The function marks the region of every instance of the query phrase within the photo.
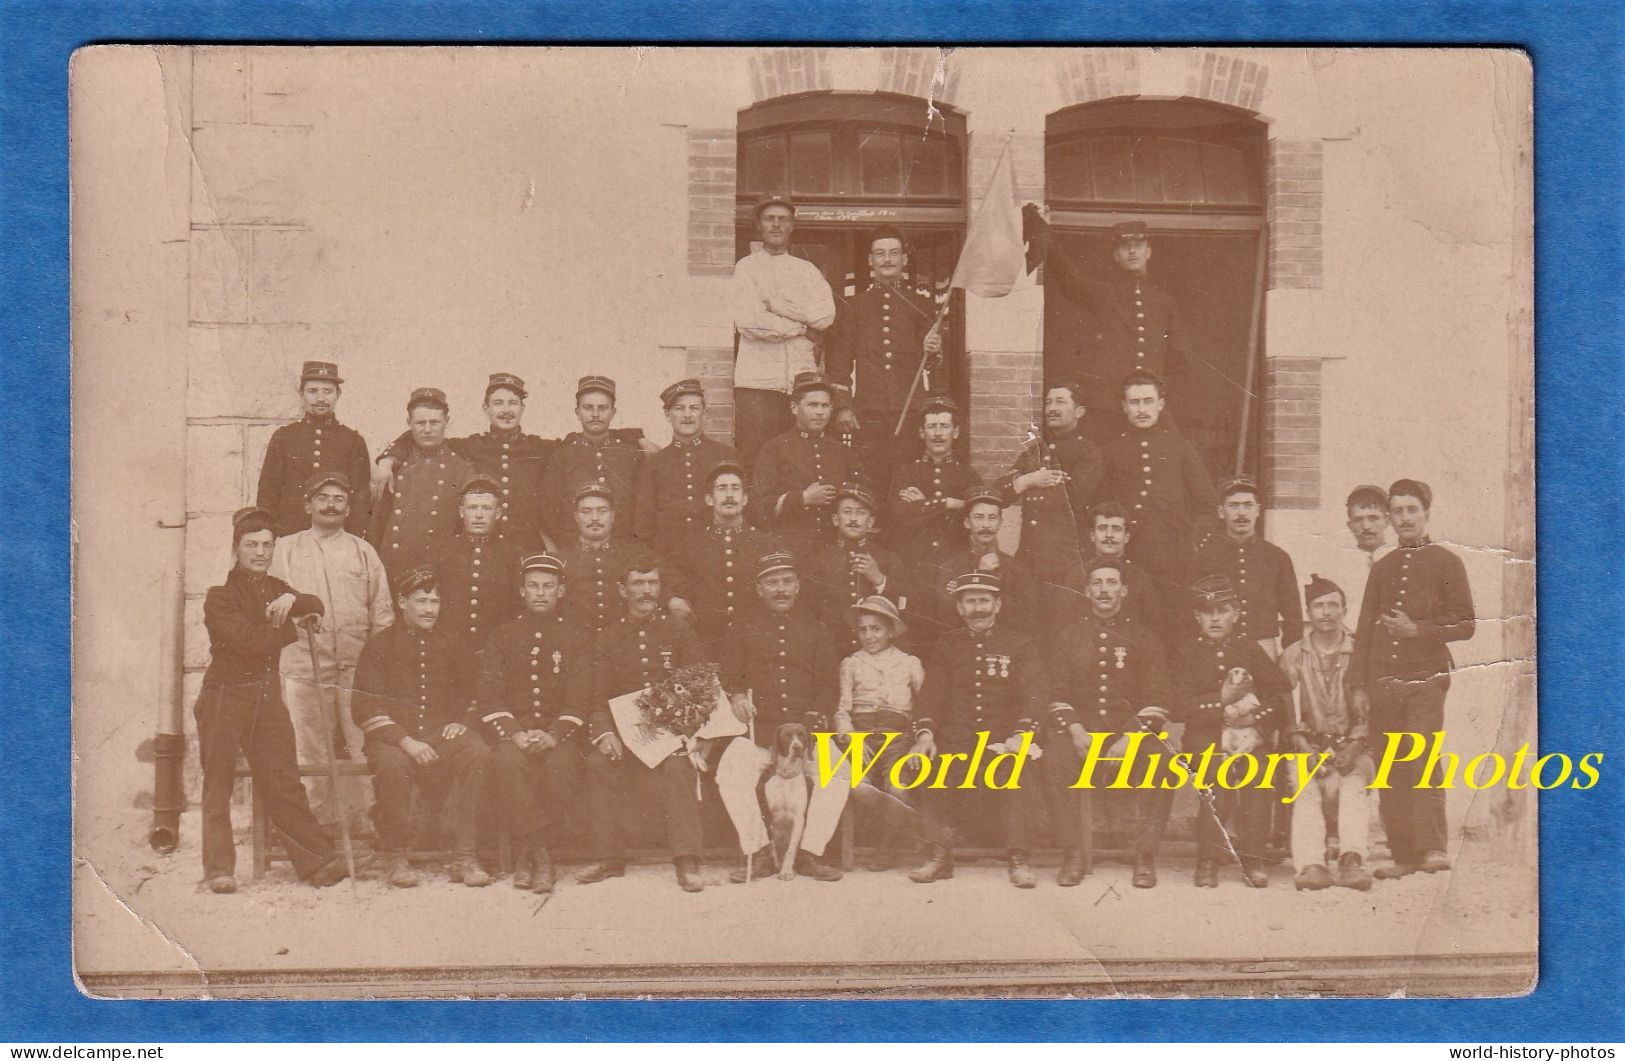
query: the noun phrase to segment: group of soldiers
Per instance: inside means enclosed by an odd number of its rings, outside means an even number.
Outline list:
[[[1266,886],[1271,837],[1288,832],[1298,888],[1367,887],[1369,744],[1384,731],[1441,729],[1452,642],[1473,634],[1473,605],[1461,559],[1426,536],[1432,492],[1414,479],[1349,494],[1347,563],[1300,586],[1290,555],[1259,535],[1260,489],[1245,476],[1214,483],[1192,444],[1169,422],[1162,368],[1169,335],[1122,330],[1124,348],[1091,364],[1124,363],[1108,413],[1097,382],[1046,382],[1041,424],[1006,473],[987,483],[955,454],[964,411],[929,386],[909,409],[919,370],[941,352],[940,313],[903,283],[908,245],[893,227],[870,239],[871,288],[838,310],[815,267],[786,253],[795,206],[773,195],[756,209],[763,242],[735,274],[737,449],[705,434],[706,388],[685,378],[661,392],[670,444],[616,427],[616,382],[599,374],[580,378],[573,397],[581,430],[555,441],[524,432],[527,383],[510,372],[488,377],[485,432],[449,440],[445,393],[419,387],[406,400],[406,431],[377,456],[333,415],[343,384],[335,364],[307,361],[298,387],[304,416],[275,432],[260,477],[258,503],[233,517],[234,569],[204,602],[213,655],[196,710],[204,773],[204,870],[212,891],[236,889],[228,799],[240,749],[300,877],[324,885],[346,875],[330,826],[366,801],[368,778],[301,778],[299,764],[365,758],[384,879],[411,887],[414,807],[442,817],[453,844],[452,880],[488,885],[475,838],[489,806],[511,839],[516,887],[550,891],[560,839],[584,834],[591,864],[574,878],[587,884],[624,874],[642,788],[653,790],[680,887],[704,888],[700,773],[711,773],[742,855],[734,880],[770,875],[776,867],[758,796],[779,726],[904,733],[889,755],[967,752],[983,731],[1005,748],[1039,747],[1020,789],[1001,791],[894,787],[878,769],[862,784],[813,785],[793,871],[827,882],[842,877],[824,856],[844,813],[872,815],[888,838],[920,846],[914,882],[948,879],[968,815],[996,833],[1014,886],[1035,886],[1030,860],[1049,820],[1065,887],[1084,878],[1086,796],[1071,787],[1094,734],[1148,731],[1161,743],[1331,750],[1334,763],[1273,823],[1270,791],[1201,792],[1195,884],[1216,887],[1220,864],[1235,860],[1249,886]],[[624,746],[608,704],[698,662],[715,663],[729,708],[749,730],[645,767]],[[1448,869],[1443,802],[1398,766],[1380,809],[1393,861],[1378,877]],[[1172,794],[1156,788],[1105,793],[1101,803],[1132,853],[1134,886],[1153,887]],[[1117,232],[1127,309],[1147,298],[1145,230],[1129,225]]]

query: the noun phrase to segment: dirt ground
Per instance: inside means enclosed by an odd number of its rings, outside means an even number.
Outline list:
[[[1229,867],[1214,890],[1194,889],[1186,844],[1161,858],[1159,887],[1136,891],[1127,864],[1104,860],[1079,888],[1061,889],[1054,884],[1055,859],[1039,860],[1039,888],[1021,892],[1008,885],[1002,861],[961,865],[955,879],[922,887],[907,880],[905,867],[880,873],[857,869],[840,882],[762,880],[747,886],[726,883],[728,864],[708,864],[703,893],[682,894],[668,864],[635,864],[624,878],[582,887],[563,874],[557,891],[546,899],[513,889],[505,878],[482,890],[449,884],[441,867],[427,866],[421,887],[395,890],[365,869],[359,882],[319,892],[297,882],[283,863],[258,882],[249,880],[249,845],[239,843],[239,893],[219,897],[201,889],[196,813],[184,815],[181,848],[159,857],[146,846],[147,815],[132,811],[92,835],[81,835],[75,874],[75,950],[79,972],[251,970],[466,966],[702,963],[858,963],[870,961],[1102,961],[1114,958],[1294,959],[1307,957],[1534,952],[1538,928],[1534,868],[1497,862],[1475,844],[1456,852],[1453,872],[1379,883],[1370,891],[1294,892],[1290,867],[1275,867],[1268,889],[1249,889]]]

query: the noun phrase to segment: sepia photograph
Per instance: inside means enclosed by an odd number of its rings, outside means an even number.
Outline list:
[[[1533,992],[1540,962],[1536,791],[1596,785],[1591,757],[1537,753],[1532,72],[1524,52],[1490,48],[986,47],[604,47],[105,45],[79,49],[70,66],[73,604],[73,962],[80,990],[97,999],[1504,997]]]

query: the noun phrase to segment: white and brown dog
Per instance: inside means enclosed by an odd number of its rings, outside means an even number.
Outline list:
[[[770,826],[770,832],[779,864],[778,879],[791,881],[796,877],[795,862],[805,829],[809,799],[809,750],[811,739],[807,727],[796,723],[783,723],[776,731],[773,744],[771,773],[763,785]]]

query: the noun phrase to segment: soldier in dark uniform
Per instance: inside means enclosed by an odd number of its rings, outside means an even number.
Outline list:
[[[369,452],[360,434],[337,421],[334,412],[343,382],[334,363],[306,361],[303,366],[298,390],[303,414],[302,419],[278,428],[272,435],[261,468],[256,497],[258,506],[273,513],[278,535],[291,535],[308,527],[303,484],[314,474],[325,472],[345,474],[354,483],[366,482]],[[371,509],[365,496],[353,499],[344,529],[359,536],[366,534]]]
[[[489,633],[518,613],[519,550],[512,540],[494,535],[500,512],[500,484],[488,475],[475,473],[462,488],[459,514],[462,526],[458,534],[432,547],[428,561],[437,573],[441,600],[440,628],[457,633],[476,653],[483,649]]]
[[[1078,813],[1086,814],[1090,793],[1066,787],[1082,771],[1078,748],[1088,746],[1091,733],[1129,734],[1145,728],[1157,734],[1169,716],[1170,694],[1165,649],[1153,631],[1124,612],[1125,599],[1132,598],[1124,580],[1122,561],[1095,557],[1084,567],[1087,609],[1063,629],[1056,641],[1052,659],[1055,685],[1050,712],[1052,729],[1060,739],[1045,747],[1053,758],[1044,774],[1061,782],[1052,788],[1053,805],[1062,808],[1060,828],[1064,841],[1077,836]],[[1139,889],[1156,885],[1156,857],[1172,803],[1172,789],[1155,789],[1106,790],[1105,805],[1118,808],[1129,826],[1134,862],[1132,884]],[[1084,874],[1084,855],[1075,842],[1067,844],[1058,882],[1062,887],[1078,885]],[[1122,738],[1114,738],[1105,754],[1120,755]]]
[[[1157,634],[1165,645],[1175,632],[1191,633],[1188,609],[1184,605],[1189,589],[1182,585],[1166,586],[1159,582],[1155,583],[1141,566],[1125,557],[1126,548],[1133,538],[1124,507],[1115,501],[1104,501],[1092,506],[1089,515],[1091,553],[1085,557],[1076,577],[1069,577],[1066,582],[1069,600],[1065,621],[1071,621],[1091,613],[1090,595],[1087,588],[1088,567],[1098,560],[1108,560],[1116,566],[1126,592],[1121,606],[1122,616],[1135,620]],[[1177,621],[1168,613],[1168,603],[1176,598],[1179,602]]]
[[[1162,379],[1144,371],[1131,374],[1122,382],[1122,407],[1127,426],[1102,443],[1106,472],[1102,495],[1124,503],[1130,515],[1131,557],[1166,596],[1179,594],[1192,582],[1191,567],[1198,526],[1211,528],[1217,501],[1210,478],[1193,443],[1169,424],[1165,415],[1166,397]],[[1179,629],[1185,629],[1184,607],[1179,606]]]
[[[788,552],[772,551],[753,560],[755,600],[747,615],[732,627],[721,653],[721,679],[739,717],[751,721],[755,744],[737,738],[719,757],[716,776],[718,788],[741,842],[741,850],[755,852],[751,876],[759,879],[776,873],[773,848],[763,824],[756,786],[770,763],[769,750],[779,725],[792,722],[806,725],[810,732],[828,731],[836,696],[837,652],[826,627],[797,606],[801,585],[794,558]],[[824,881],[840,880],[842,873],[821,861],[824,851],[838,824],[851,788],[838,780],[827,787],[813,787],[801,846],[795,857],[795,872]],[[730,876],[737,884],[746,881],[743,865]]]
[[[1219,747],[1225,728],[1256,728],[1262,740],[1255,755],[1269,752],[1277,729],[1291,721],[1291,684],[1257,641],[1240,633],[1240,596],[1228,578],[1216,574],[1200,580],[1194,588],[1197,633],[1178,642],[1173,653],[1177,704],[1185,726],[1182,742],[1186,751],[1198,756],[1209,746]],[[1197,862],[1194,881],[1197,887],[1216,887],[1218,860],[1238,857],[1244,878],[1251,887],[1267,887],[1265,842],[1275,793],[1267,789],[1216,790],[1212,787],[1197,790],[1201,809],[1197,831]]]
[[[589,480],[577,488],[574,499],[575,533],[557,553],[565,563],[570,589],[564,600],[563,613],[569,619],[596,633],[614,624],[626,610],[620,590],[623,575],[632,560],[650,556],[649,550],[639,544],[616,537],[613,532],[617,521],[616,498],[610,487],[596,480]],[[684,601],[677,610],[687,617],[689,608]],[[661,599],[663,608],[671,603],[669,594]]]
[[[1028,239],[1058,291],[1080,309],[1083,344],[1073,354],[1070,365],[1054,366],[1078,379],[1084,388],[1081,398],[1091,412],[1084,430],[1100,441],[1109,437],[1122,426],[1120,381],[1129,373],[1141,369],[1162,378],[1187,372],[1190,356],[1178,307],[1171,295],[1150,278],[1149,263],[1153,254],[1144,222],[1125,222],[1112,226],[1112,267],[1102,271],[1085,266],[1070,255],[1052,248],[1053,232],[1032,205],[1027,206],[1025,221]]]
[[[636,782],[630,774],[646,768],[627,753],[614,728],[608,701],[653,685],[673,670],[703,661],[698,641],[688,623],[667,613],[660,605],[666,597],[657,560],[647,554],[645,559],[634,558],[623,573],[619,588],[623,609],[618,619],[595,637],[589,695],[582,707],[588,711],[598,752],[618,765],[621,772],[614,790],[623,796]],[[703,842],[696,768],[687,755],[675,754],[654,767],[654,781],[667,823],[667,838],[679,884],[686,893],[704,890],[700,871]],[[624,800],[610,811],[619,827],[607,838],[605,859],[577,876],[578,883],[591,884],[625,872],[625,824],[627,810]]]
[[[568,809],[609,775],[607,770],[588,769],[596,762],[608,763],[593,752],[586,739],[586,719],[575,715],[570,683],[590,680],[590,641],[584,629],[565,620],[558,603],[565,594],[564,561],[545,552],[523,558],[520,589],[525,613],[492,632],[482,659],[478,702],[485,737],[494,750],[493,770],[514,852],[513,886],[546,893],[554,888],[554,870],[546,844],[550,826],[555,834]],[[592,814],[601,817],[608,801],[591,799]],[[592,833],[595,839],[614,830],[597,820]]]
[[[810,603],[843,656],[856,649],[857,641],[848,623],[850,607],[871,594],[885,596],[902,610],[906,609],[911,590],[899,555],[874,543],[876,497],[863,486],[849,482],[840,488],[832,520],[836,531],[836,540],[812,548],[803,566],[809,582]]]
[[[233,514],[233,566],[223,585],[210,588],[204,600],[204,624],[210,638],[210,660],[194,710],[202,772],[202,856],[206,883],[215,894],[236,891],[231,805],[238,754],[248,760],[257,797],[265,802],[272,824],[281,833],[297,876],[317,887],[330,885],[348,876],[345,858],[337,856],[313,815],[299,774],[293,727],[281,697],[278,663],[283,649],[299,638],[304,627],[320,621],[324,609],[319,597],[295,593],[286,583],[267,574],[275,550],[274,515],[255,506]]]
[[[456,500],[461,487],[473,473],[473,466],[444,442],[450,407],[443,392],[432,387],[413,390],[407,404],[408,426],[412,436],[413,450],[395,475],[394,484],[375,509],[369,538],[392,577],[423,562],[433,546],[455,534],[460,524]]]
[[[633,538],[637,522],[637,480],[646,456],[641,446],[610,430],[616,411],[616,382],[603,375],[588,375],[578,381],[575,412],[583,431],[570,433],[554,451],[545,473],[542,489],[544,527],[556,545],[573,537],[573,494],[582,483],[596,481],[610,487],[618,501],[623,537]]]
[[[491,477],[498,485],[502,512],[494,533],[510,541],[519,552],[542,546],[542,481],[548,461],[559,442],[523,432],[522,421],[527,393],[524,380],[513,373],[500,372],[489,375],[483,407],[491,425],[485,432],[449,440],[451,450],[471,463],[477,472]],[[375,464],[374,494],[392,484],[394,469],[410,456],[411,438],[408,433],[397,438]]]
[[[796,427],[766,442],[757,456],[751,494],[758,501],[752,517],[757,524],[775,533],[790,546],[804,548],[830,536],[830,518],[840,485],[851,480],[854,469],[852,450],[826,432],[832,406],[833,388],[824,376],[813,371],[796,375],[790,396]]]
[[[887,542],[904,555],[923,565],[957,542],[961,536],[962,521],[967,499],[982,488],[981,476],[954,456],[953,447],[960,434],[958,405],[948,397],[931,398],[924,406],[920,430],[925,452],[919,460],[897,467],[890,481],[889,510],[884,516]]]
[[[709,511],[707,523],[687,533],[679,547],[671,553],[673,594],[691,609],[696,632],[708,650],[721,645],[741,616],[754,612],[751,568],[757,559],[778,548],[775,537],[746,523],[747,498],[744,468],[736,462],[724,461],[711,468],[706,477],[704,498]]]
[[[1022,733],[1036,732],[1044,719],[1051,685],[1038,640],[998,622],[1001,605],[1001,580],[996,575],[968,572],[954,580],[953,590],[963,625],[939,637],[929,660],[915,724],[915,749],[931,756],[949,752],[970,753],[981,730],[989,731],[989,740],[1015,751]],[[1030,763],[1022,785],[1014,790],[982,790],[998,805],[1002,835],[1008,849],[1010,883],[1021,889],[1037,885],[1028,861],[1037,839],[1042,800],[1033,781],[1036,763]],[[908,875],[915,883],[927,883],[953,876],[954,853],[942,843],[932,843],[924,862]],[[918,788],[922,811],[940,822],[947,804],[964,794],[952,788],[942,789]]]
[[[940,633],[963,625],[949,583],[967,570],[998,575],[1001,586],[1000,624],[1033,634],[1039,624],[1040,586],[1027,563],[999,549],[998,537],[1003,524],[1003,497],[992,490],[981,490],[967,498],[956,543],[933,559],[926,585],[919,589],[923,604],[914,609],[923,629],[919,637],[922,646]]]
[[[1043,435],[1025,444],[1012,469],[997,485],[1007,504],[1021,504],[1023,522],[1017,556],[1027,563],[1041,581],[1057,589],[1045,604],[1063,610],[1067,603],[1062,585],[1067,574],[1075,571],[1088,551],[1088,511],[1095,500],[1105,467],[1098,447],[1079,431],[1084,408],[1079,402],[1080,389],[1076,383],[1059,382],[1046,385]]]
[[[491,751],[469,726],[477,723],[474,706],[478,673],[474,654],[458,634],[439,627],[440,599],[434,569],[421,565],[398,574],[392,583],[400,619],[369,640],[358,662],[352,704],[353,718],[365,736],[365,755],[374,772],[375,803],[372,815],[388,865],[385,878],[394,887],[415,887],[419,878],[407,859],[413,787],[431,792],[430,806],[443,794],[456,854],[449,871],[452,881],[480,888],[492,880],[476,859],[476,819],[485,798]]]
[[[1193,571],[1201,578],[1219,574],[1228,579],[1238,595],[1239,616],[1236,634],[1257,641],[1273,659],[1278,658],[1282,649],[1302,636],[1303,614],[1293,562],[1283,549],[1257,536],[1256,529],[1260,511],[1258,487],[1253,480],[1241,476],[1224,481],[1219,490],[1220,505],[1217,512],[1224,525],[1224,534],[1211,536],[1196,552]]]
[[[637,480],[635,539],[660,553],[672,556],[690,531],[704,527],[711,519],[705,499],[707,472],[720,462],[735,460],[733,447],[709,438],[702,432],[706,405],[703,385],[696,379],[684,379],[666,388],[660,396],[672,432],[672,443],[645,459]]]
[[[1398,539],[1398,547],[1378,560],[1371,570],[1361,606],[1351,667],[1351,685],[1367,691],[1373,730],[1431,734],[1444,729],[1444,709],[1453,662],[1448,643],[1470,639],[1476,629],[1475,609],[1464,563],[1455,553],[1431,540],[1426,531],[1433,493],[1425,483],[1403,478],[1390,485],[1387,508]],[[1419,759],[1393,764],[1390,787],[1382,792],[1379,809],[1394,864],[1376,871],[1380,879],[1402,877],[1418,870],[1431,873],[1449,869],[1444,791],[1418,788],[1425,764]]]
[[[928,292],[908,290],[903,281],[908,264],[908,246],[900,229],[886,224],[870,233],[868,258],[871,286],[842,305],[826,347],[825,369],[830,378],[840,389],[837,427],[856,436],[858,447],[858,466],[867,481],[879,488],[891,480],[893,467],[904,459],[903,451],[912,440],[896,435],[897,425],[922,358],[939,359],[944,345],[936,304]],[[914,395],[915,403],[929,394],[924,381]],[[936,378],[931,383],[937,390],[946,390]]]

